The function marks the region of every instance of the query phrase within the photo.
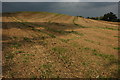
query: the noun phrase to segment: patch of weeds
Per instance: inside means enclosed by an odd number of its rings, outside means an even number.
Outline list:
[[[84,50],[90,50],[90,48],[89,47],[85,47]]]
[[[118,28],[118,31],[120,31],[120,28]]]
[[[17,48],[21,47],[21,44],[19,43],[11,43],[11,47]]]
[[[74,47],[79,47],[80,46],[77,42],[73,42],[69,44],[72,45]]]
[[[43,25],[35,24],[33,23],[29,23],[29,24],[39,27],[46,27]]]
[[[120,36],[113,36],[119,38],[120,38]]]
[[[38,43],[43,46],[46,46],[47,44],[47,42],[41,41]]]
[[[36,56],[33,54],[21,54],[24,56]]]
[[[49,37],[45,36],[42,36],[41,38],[40,36],[40,39],[44,40]]]
[[[53,66],[50,64],[44,64],[42,65],[41,66],[41,67],[47,69],[49,69]]]
[[[9,60],[7,59],[13,59],[14,58],[14,54],[10,53],[8,53],[5,55],[5,59]]]
[[[61,41],[66,43],[71,39],[60,39]]]
[[[28,63],[30,61],[26,60],[21,61],[24,63]]]
[[[71,33],[82,36],[85,34],[79,33],[76,31],[66,31],[66,33]]]
[[[81,51],[90,52],[91,50],[91,48],[87,47],[79,47],[80,52]]]
[[[92,49],[93,52],[99,52],[95,49]]]
[[[18,22],[20,23],[25,26],[26,26],[26,23],[24,22]]]
[[[39,77],[44,78],[50,78],[52,74],[52,71],[48,69],[47,70],[43,70],[42,73],[43,74]]]
[[[95,53],[95,52],[91,54],[98,56],[101,56],[101,54]]]
[[[60,34],[65,34],[65,31],[56,30],[55,32],[59,33]]]
[[[53,50],[51,51],[54,51],[56,53],[61,54],[66,52],[68,50],[62,47],[55,47],[51,49]]]
[[[73,37],[75,38],[67,39],[58,39],[61,40],[61,41],[66,43],[69,42],[71,40],[79,39],[81,37]],[[73,43],[74,42],[70,43],[73,44]]]
[[[73,33],[78,35],[83,36],[84,34],[76,32],[77,31],[73,31]]]
[[[115,30],[120,30],[118,29],[110,28],[106,28],[106,29]]]
[[[37,29],[33,27],[31,28],[33,31],[37,31],[41,32],[42,30]]]
[[[116,29],[108,27],[97,27],[100,28],[105,29],[114,30],[118,30],[120,29]]]
[[[93,51],[93,53],[92,54],[96,56],[97,56],[107,59],[112,60],[116,59],[114,57],[114,55],[111,55],[100,53],[96,50],[95,49],[91,51]]]
[[[31,39],[33,40],[44,40],[50,37],[46,36],[39,36],[41,37],[35,37]]]
[[[55,38],[57,37],[53,34],[42,31],[40,32],[42,32],[53,38]]]
[[[9,73],[10,77],[14,78],[14,77],[16,74],[16,72],[12,72],[12,71]]]
[[[26,53],[23,51],[17,51],[14,53]]]
[[[81,49],[87,52],[91,50],[92,49],[88,47],[84,47]]]
[[[35,75],[31,76],[31,80],[36,80],[37,78],[37,76],[33,76]]]
[[[83,61],[82,65],[86,65],[85,61],[84,63]]]
[[[93,43],[94,43],[94,41],[86,39],[83,40]]]
[[[88,62],[82,62],[82,65],[87,66],[91,63]]]
[[[65,34],[65,31],[57,30],[51,28],[47,28],[48,31],[50,31],[61,34]]]
[[[51,49],[56,53],[58,58],[61,60],[62,60],[63,63],[71,65],[71,62],[69,62],[68,56],[66,56],[63,54],[67,52],[67,49],[60,47],[56,47]]]
[[[52,34],[50,34],[48,33],[49,36],[53,38],[56,38],[56,36]]]
[[[23,61],[21,62],[25,63],[28,63],[30,58],[31,57],[26,56],[24,58],[23,56]]]
[[[60,58],[65,59],[68,57],[60,55]]]
[[[117,29],[111,28],[106,27],[106,29],[114,30],[118,30]]]
[[[113,49],[120,50],[120,47],[113,47],[115,48]]]
[[[33,26],[31,29],[35,31],[36,31],[36,30]]]
[[[52,65],[50,63],[46,64],[41,65],[41,68],[43,68],[42,72],[41,70],[42,74],[41,77],[44,78],[49,78],[50,77],[52,73],[51,69]]]
[[[63,63],[67,64],[71,64],[69,61],[67,56],[59,55],[59,57],[63,62]]]
[[[31,42],[31,39],[26,37],[24,37],[23,40],[27,42]]]
[[[91,43],[94,43],[100,45],[102,44],[99,42],[92,41],[92,40],[85,39],[83,40],[87,41]]]
[[[65,24],[55,23],[53,21],[54,24],[62,27],[63,26],[65,26]]]
[[[45,33],[45,32],[41,30],[35,29],[37,31]]]
[[[29,57],[24,57],[25,60],[29,60]]]
[[[118,67],[118,73],[120,73],[120,64]]]

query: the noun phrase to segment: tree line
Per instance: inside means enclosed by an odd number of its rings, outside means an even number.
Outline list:
[[[106,14],[103,15],[105,16],[95,17],[86,17],[88,18],[98,20],[110,21],[115,22],[120,22],[120,19],[117,18],[116,14],[112,13],[114,12],[110,12]]]
[[[114,12],[110,12],[106,14],[103,15],[105,16],[95,17],[86,17],[89,19],[100,20],[109,21],[116,22],[120,22],[120,19],[117,18],[116,14],[112,13]],[[81,17],[83,16],[79,16],[77,17]]]

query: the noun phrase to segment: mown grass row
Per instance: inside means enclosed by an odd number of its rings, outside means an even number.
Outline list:
[[[51,31],[57,33],[62,34],[62,35],[71,33],[82,36],[85,34],[79,33],[76,31],[67,31],[57,30],[47,27],[43,25],[40,25],[32,23],[24,22],[21,20],[23,22],[19,22],[24,25],[32,28],[32,30],[36,30],[44,33],[52,37],[52,38],[56,38],[56,36],[50,33],[48,33],[42,30],[38,30],[31,26],[30,25],[36,26],[39,27],[44,27],[47,31]],[[20,20],[20,19],[19,18],[19,20]]]
[[[39,27],[43,27],[47,30],[50,31],[61,34],[66,34],[71,33],[82,36],[85,34],[79,33],[76,31],[67,31],[57,30],[47,27],[43,25],[40,25],[32,23],[26,23],[29,24]],[[54,38],[56,36],[49,35]],[[25,25],[27,24],[25,23],[21,23]],[[33,28],[31,29],[35,30],[35,28]],[[39,30],[37,31],[41,31],[43,30]]]
[[[113,30],[120,31],[119,27],[118,29],[107,27],[96,27],[99,28],[104,29]]]

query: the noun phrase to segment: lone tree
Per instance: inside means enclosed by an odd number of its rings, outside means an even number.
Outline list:
[[[102,20],[109,21],[117,21],[117,17],[114,13],[110,12],[111,13],[104,14],[103,18],[102,19]]]

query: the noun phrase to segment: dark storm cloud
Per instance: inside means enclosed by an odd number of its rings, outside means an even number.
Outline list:
[[[117,2],[3,2],[3,12],[21,11],[41,11],[52,12],[66,14],[76,16],[85,16],[83,17],[92,16],[101,16],[105,13],[110,12],[110,11],[116,13],[116,14],[118,13],[117,10],[118,12],[117,8],[118,4],[117,6]]]
[[[9,12],[14,11],[47,11],[48,10],[47,6],[51,5],[48,3],[38,3],[34,2],[36,3],[32,2],[3,2],[3,12],[4,12],[8,11],[7,12],[11,11]]]
[[[102,7],[106,7],[112,5],[116,4],[114,3],[116,2],[85,2],[89,4],[88,5],[87,7],[92,7],[92,8],[96,7],[97,8]]]

